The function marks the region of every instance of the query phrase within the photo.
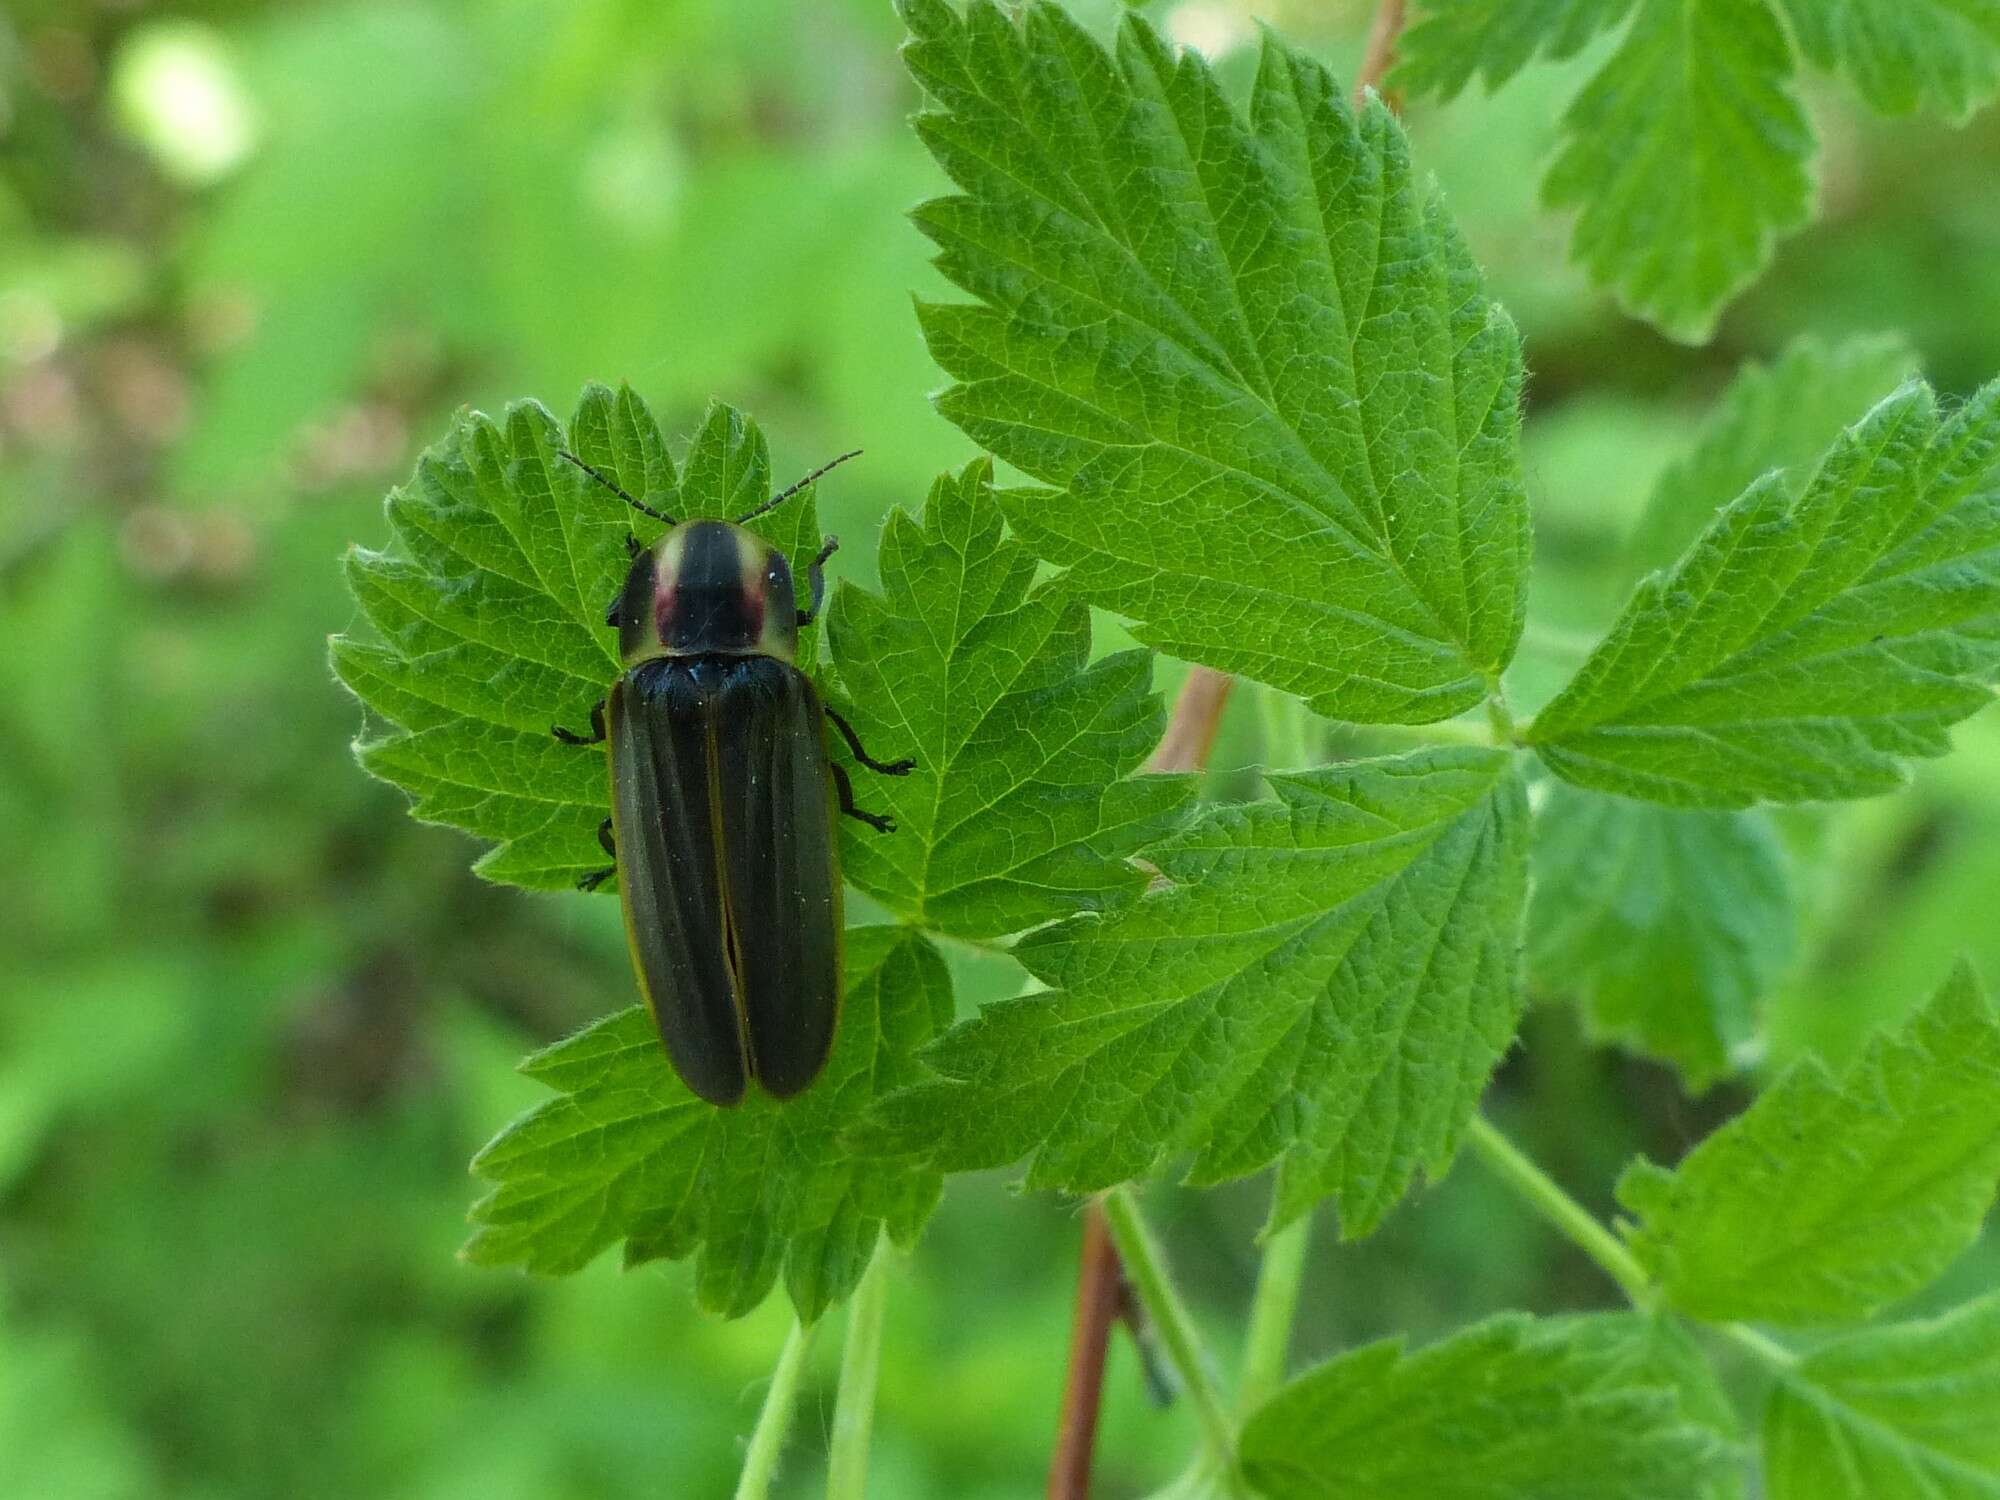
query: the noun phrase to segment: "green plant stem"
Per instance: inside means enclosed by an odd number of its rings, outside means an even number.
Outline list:
[[[1475,1114],[1468,1128],[1467,1142],[1492,1171],[1610,1276],[1636,1306],[1646,1311],[1653,1306],[1657,1294],[1648,1274],[1623,1243],[1490,1123]]]
[[[1116,1187],[1102,1197],[1104,1212],[1128,1280],[1161,1337],[1167,1353],[1200,1420],[1208,1447],[1222,1470],[1224,1487],[1229,1494],[1244,1494],[1236,1453],[1234,1423],[1210,1372],[1207,1359],[1191,1317],[1171,1281],[1162,1256],[1129,1189]]]
[[[1270,1237],[1265,1243],[1252,1304],[1238,1393],[1238,1410],[1246,1415],[1283,1384],[1293,1328],[1310,1242],[1311,1214],[1305,1214]]]
[[[873,1256],[850,1302],[828,1454],[827,1500],[864,1500],[891,1254],[886,1238],[878,1238]]]
[[[1263,761],[1266,769],[1283,771],[1305,768],[1317,762],[1310,745],[1310,713],[1298,699],[1278,689],[1260,684],[1256,697],[1263,742]]]
[[[1492,727],[1488,721],[1472,719],[1453,719],[1418,725],[1366,725],[1367,733],[1374,737],[1421,746],[1444,743],[1483,746],[1494,744]]]
[[[1524,625],[1521,646],[1571,658],[1588,657],[1602,642],[1602,632],[1569,629],[1541,624],[1531,620]]]
[[[968,938],[926,929],[926,936],[931,941],[984,957],[1012,958],[1011,949],[1006,945],[996,941]]]
[[[1214,1462],[1204,1450],[1195,1463],[1165,1486],[1148,1493],[1143,1500],[1212,1500],[1217,1491]]]
[[[813,1326],[801,1324],[795,1319],[775,1366],[760,1414],[750,1439],[735,1495],[736,1500],[766,1500],[786,1441],[797,1400]]]
[[[1494,743],[1503,746],[1513,746],[1519,742],[1517,728],[1499,676],[1495,673],[1487,678],[1486,712]]]
[[[1784,1372],[1797,1364],[1797,1355],[1757,1329],[1741,1323],[1724,1323],[1711,1326],[1747,1352],[1761,1364],[1777,1372]]]

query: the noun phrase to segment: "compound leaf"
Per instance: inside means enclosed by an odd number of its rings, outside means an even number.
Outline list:
[[[1270,778],[1278,801],[1212,809],[1195,826],[1147,851],[1169,885],[1110,915],[1081,915],[1028,935],[1012,951],[1050,990],[990,1006],[940,1039],[924,1059],[945,1077],[884,1101],[875,1131],[951,1170],[1001,1165],[1032,1153],[1029,1185],[1091,1191],[1145,1173],[1173,1151],[1194,1151],[1193,1180],[1210,1183],[1281,1162],[1273,1223],[1283,1223],[1331,1193],[1351,1234],[1372,1228],[1422,1171],[1441,1173],[1519,1016],[1518,938],[1526,875],[1526,803],[1517,768],[1506,752],[1454,747]]]
[[[1727,1473],[1731,1452],[1709,1423],[1686,1409],[1680,1374],[1632,1354],[1629,1315],[1537,1321],[1514,1313],[1488,1320],[1414,1354],[1393,1339],[1356,1349],[1299,1376],[1252,1415],[1241,1438],[1244,1466],[1261,1493],[1283,1500],[1353,1495],[1371,1500],[1483,1500],[1515,1496],[1562,1500],[1687,1500]]]
[[[1401,128],[1378,102],[1354,118],[1327,70],[1267,33],[1246,119],[1196,54],[1175,54],[1142,19],[1128,14],[1109,53],[1047,0],[1029,5],[1019,27],[988,0],[972,0],[962,19],[944,0],[905,0],[909,66],[934,102],[916,121],[924,142],[964,192],[921,206],[916,222],[938,244],[940,270],[977,300],[921,308],[929,348],[954,381],[938,403],[976,442],[1050,487],[1003,494],[1008,522],[1084,599],[1128,617],[1144,642],[1300,694],[1321,712],[1359,720],[1425,723],[1476,704],[1515,648],[1521,617],[1528,534],[1517,460],[1521,353],[1435,194],[1415,178]]]
[[[675,518],[744,514],[772,492],[765,442],[754,425],[726,406],[712,408],[678,473],[654,420],[632,392],[590,387],[565,431],[536,403],[512,406],[503,425],[466,414],[387,503],[398,553],[351,553],[347,568],[356,599],[380,640],[335,639],[331,653],[339,676],[391,730],[358,746],[364,766],[412,794],[417,815],[497,842],[476,867],[490,879],[560,889],[604,862],[594,834],[609,799],[604,753],[556,742],[551,724],[581,728],[620,669],[604,610],[626,571],[629,531],[657,529],[559,453],[571,450],[611,482]],[[917,1160],[858,1154],[838,1141],[876,1096],[923,1076],[913,1054],[952,1017],[950,981],[937,954],[914,931],[862,928],[847,935],[848,977],[841,1027],[827,1070],[806,1094],[782,1107],[762,1096],[725,1111],[693,1097],[672,1073],[650,1016],[634,1007],[531,1059],[526,1068],[562,1094],[497,1137],[476,1164],[497,1186],[478,1206],[469,1259],[567,1273],[622,1239],[628,1262],[696,1255],[698,1295],[705,1306],[734,1315],[757,1303],[782,1268],[792,1298],[806,1318],[851,1291],[883,1228],[907,1241],[934,1206],[942,1180]],[[810,491],[748,524],[791,557],[810,556],[820,541]],[[801,637],[799,663],[813,664],[814,637]]]
[[[843,584],[831,612],[829,634],[853,721],[875,756],[914,756],[912,775],[870,782],[866,799],[884,805],[898,819],[895,837],[850,841],[843,863],[847,878],[912,922],[955,935],[982,938],[1013,933],[1075,911],[1106,909],[1136,895],[1147,877],[1124,857],[1177,821],[1193,789],[1189,777],[1127,777],[1159,739],[1164,717],[1150,687],[1151,653],[1125,650],[1089,664],[1090,624],[1088,606],[1059,589],[1031,588],[1038,564],[1026,547],[1006,538],[984,461],[935,483],[919,521],[892,510],[880,546],[881,597]]]
[[[1597,35],[1622,21],[1636,0],[1425,0],[1416,20],[1405,31],[1397,48],[1400,60],[1390,82],[1415,94],[1430,93],[1447,100],[1458,94],[1475,75],[1481,77],[1489,91],[1501,86],[1539,53],[1557,61],[1575,55]]]
[[[1796,496],[1811,477],[1816,461],[1839,437],[1855,413],[1869,410],[1915,372],[1915,357],[1905,340],[1892,336],[1858,336],[1830,346],[1810,335],[1797,339],[1771,364],[1746,363],[1719,399],[1690,450],[1662,472],[1628,542],[1628,559],[1637,574],[1673,564],[1723,507],[1757,479],[1774,470],[1783,471],[1787,493]]]
[[[1818,1347],[1784,1372],[1772,1390],[1763,1425],[1766,1492],[1775,1500],[1991,1500],[2000,1495],[2000,1294],[1991,1294],[1933,1320],[1866,1329]]]
[[[1542,186],[1549,205],[1579,210],[1571,256],[1629,309],[1678,339],[1705,340],[1722,305],[1763,267],[1778,236],[1804,222],[1811,208],[1813,135],[1795,86],[1795,47],[1809,62],[1845,77],[1871,106],[1890,115],[1926,110],[1960,122],[2000,91],[2000,4],[1993,0],[1419,0],[1392,83],[1449,99],[1477,75],[1495,89],[1537,55],[1566,59],[1637,11],[1614,52],[1583,87],[1562,121],[1562,144]]]
[[[935,1205],[942,1180],[919,1162],[890,1155],[863,1155],[840,1143],[840,1134],[884,1091],[922,1074],[912,1056],[952,1015],[950,975],[931,944],[907,928],[862,927],[846,933],[847,980],[839,1031],[826,1070],[807,1092],[783,1105],[756,1091],[739,1106],[720,1110],[689,1092],[670,1067],[651,1018],[640,1006],[618,1013],[528,1059],[523,1069],[559,1094],[505,1129],[472,1163],[494,1189],[473,1208],[475,1232],[464,1253],[472,1262],[556,1274],[573,1272],[622,1239],[627,1264],[695,1255],[697,1299],[707,1308],[732,1317],[759,1304],[782,1269],[799,1316],[808,1321],[853,1289],[883,1227],[907,1244]]]
[[[1664,808],[1557,783],[1536,813],[1533,892],[1528,915],[1528,971],[1535,993],[1579,998],[1595,1032],[1671,1061],[1697,1089],[1729,1068],[1731,1050],[1754,1037],[1756,1005],[1783,972],[1796,946],[1796,916],[1786,854],[1767,816],[1757,811],[1715,812]]]
[[[1872,107],[1887,114],[1905,114],[1922,109],[1961,121],[2000,89],[2000,4],[1992,0],[1778,0],[1805,56],[1818,66],[1844,75]]]
[[[1734,1403],[1687,1324],[1669,1313],[1591,1313],[1545,1321],[1545,1326],[1556,1329],[1573,1345],[1581,1345],[1607,1362],[1607,1381],[1620,1386],[1662,1386],[1677,1394],[1683,1418],[1712,1435],[1714,1462],[1691,1472],[1687,1500],[1746,1500],[1745,1430]]]
[[[1991,701],[2000,648],[2000,385],[1995,382],[1956,413],[1941,417],[1929,388],[1913,383],[1876,407],[1833,446],[1808,483],[1796,492],[1782,474],[1767,475],[1721,512],[1674,569],[1645,578],[1608,636],[1534,723],[1527,736],[1553,770],[1574,783],[1677,805],[1714,807],[1872,795],[1902,784],[1906,757],[1943,755],[1949,727]]]
[[[2000,1022],[1970,971],[1961,967],[1902,1032],[1874,1038],[1849,1070],[1837,1079],[1811,1058],[1791,1068],[1741,1115],[1707,1137],[1671,1172],[1641,1160],[1620,1180],[1619,1199],[1638,1219],[1627,1231],[1633,1248],[1680,1310],[1709,1320],[1753,1319],[1792,1326],[1858,1320],[1926,1285],[1975,1239],[2000,1177]]]
[[[1721,306],[1765,265],[1778,233],[1804,222],[1810,206],[1811,130],[1793,86],[1792,48],[1765,0],[1644,0],[1616,52],[1576,98],[1563,118],[1563,144],[1542,186],[1551,207],[1578,210],[1571,255],[1629,309],[1678,339],[1705,339]]]

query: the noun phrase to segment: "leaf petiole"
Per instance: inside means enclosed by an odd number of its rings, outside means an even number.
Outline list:
[[[1731,1322],[1709,1325],[1749,1354],[1760,1364],[1774,1373],[1782,1374],[1798,1363],[1797,1355],[1767,1335],[1744,1323]]]
[[[827,1500],[862,1500],[866,1492],[867,1467],[880,1362],[882,1329],[886,1304],[890,1253],[886,1237],[879,1237],[874,1253],[850,1303],[828,1454]]]
[[[1289,1349],[1310,1241],[1311,1214],[1303,1214],[1265,1241],[1252,1304],[1237,1401],[1238,1410],[1246,1415],[1284,1382]]]
[[[1519,744],[1518,730],[1499,675],[1497,672],[1488,674],[1485,709],[1494,744],[1505,747]]]
[[[1216,1460],[1224,1492],[1234,1497],[1247,1494],[1236,1454],[1236,1429],[1227,1406],[1211,1374],[1207,1355],[1187,1308],[1173,1286],[1162,1255],[1129,1188],[1119,1186],[1102,1195],[1103,1210],[1129,1281],[1160,1333],[1166,1351],[1199,1418],[1210,1454]]]
[[[1295,697],[1278,689],[1259,684],[1256,690],[1256,701],[1262,736],[1264,766],[1270,770],[1289,770],[1305,768],[1318,763],[1320,758],[1313,744],[1315,716]]]
[[[734,1500],[766,1500],[787,1438],[803,1375],[805,1360],[816,1325],[801,1324],[796,1318],[782,1348],[746,1451]]]
[[[1613,1279],[1633,1304],[1642,1311],[1651,1310],[1657,1299],[1657,1291],[1648,1274],[1625,1245],[1483,1116],[1475,1114],[1468,1124],[1466,1142],[1494,1173]]]

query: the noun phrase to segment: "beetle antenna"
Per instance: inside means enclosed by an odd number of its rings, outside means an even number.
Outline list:
[[[831,460],[752,510],[734,519],[734,524],[741,524],[772,510],[794,495],[809,487],[828,472],[850,459],[860,456],[862,450],[852,450]]]
[[[559,449],[558,456],[581,470],[599,484],[610,490],[633,508],[654,518],[671,527],[677,523],[670,517],[635,498],[611,479],[592,466],[568,451]]]

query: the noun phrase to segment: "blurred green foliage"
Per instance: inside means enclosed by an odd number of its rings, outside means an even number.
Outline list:
[[[586,379],[630,380],[681,430],[717,395],[758,411],[786,475],[851,445],[869,451],[820,501],[830,528],[858,540],[971,450],[925,403],[936,384],[908,300],[939,285],[902,211],[939,182],[902,120],[915,101],[894,56],[898,24],[879,0],[326,1],[13,1],[0,23],[0,965],[0,1495],[632,1497],[726,1491],[784,1325],[782,1304],[728,1325],[696,1313],[682,1272],[614,1268],[549,1283],[459,1265],[470,1153],[538,1092],[510,1070],[518,1055],[632,999],[611,904],[482,887],[458,838],[418,826],[349,760],[354,710],[324,669],[324,636],[353,622],[334,561],[349,540],[380,537],[379,496],[458,407],[532,394],[565,408]],[[1901,332],[1947,391],[2000,372],[2000,122],[1884,124],[1816,92],[1824,210],[1699,350],[1674,346],[1588,292],[1532,191],[1563,101],[1601,57],[1591,52],[1483,98],[1412,111],[1412,137],[1527,340],[1538,635],[1516,673],[1529,704],[1558,684],[1625,587],[1627,536],[1657,478],[1736,367],[1803,333]],[[873,1493],[980,1497],[1032,1492],[1054,1428],[1076,1235],[1070,1207],[1007,1193],[999,1176],[960,1181],[891,1291]],[[1934,983],[1959,948],[2000,977],[2000,722],[1986,714],[1902,797],[1778,816],[1808,917],[1768,1009],[1766,1065],[1809,1049],[1841,1059]],[[1359,1245],[1316,1244],[1296,1347],[1313,1355],[1392,1330],[1422,1338],[1501,1308],[1601,1306],[1610,1290],[1475,1169],[1462,1168]],[[1614,1169],[1635,1148],[1667,1161],[1744,1097],[1737,1084],[1688,1099],[1664,1069],[1586,1045],[1572,1011],[1539,1008],[1492,1108],[1549,1169],[1605,1210]],[[1266,1189],[1160,1194],[1156,1221],[1217,1332],[1240,1321]],[[1351,71],[1371,7],[1360,0],[1185,0],[1153,14],[1240,73],[1260,17]],[[1110,1376],[1103,1493],[1158,1483],[1192,1431],[1188,1413],[1153,1414],[1122,1344]],[[1224,729],[1211,795],[1254,794],[1261,725],[1247,692]],[[820,1342],[789,1490],[810,1493],[838,1345]],[[971,956],[958,961],[964,1005],[1011,981]],[[1991,1244],[1938,1297],[1994,1275]],[[857,576],[874,548],[854,544],[837,561]]]

